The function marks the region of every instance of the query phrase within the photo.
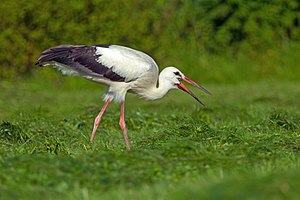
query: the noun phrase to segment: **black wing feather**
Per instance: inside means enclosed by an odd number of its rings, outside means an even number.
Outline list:
[[[47,63],[56,62],[67,66],[78,72],[83,73],[89,75],[99,75],[104,77],[110,80],[120,82],[124,82],[125,78],[112,71],[112,69],[96,61],[102,55],[96,55],[96,47],[109,48],[109,45],[97,45],[93,46],[75,45],[62,45],[60,46],[52,47],[42,52],[36,64],[37,65],[42,66]]]

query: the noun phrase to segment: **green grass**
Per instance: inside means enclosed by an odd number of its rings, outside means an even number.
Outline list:
[[[105,87],[77,78],[56,76],[46,79],[39,78],[0,83],[0,199],[165,199],[298,199],[300,195],[300,85],[296,82],[286,82],[264,81],[253,83],[229,84],[223,85],[203,84],[215,95],[207,96],[191,88],[208,107],[204,109],[191,97],[180,91],[172,91],[163,99],[151,102],[143,101],[132,95],[127,96],[125,116],[130,139],[132,143],[132,151],[127,151],[118,123],[119,117],[119,105],[111,104],[105,114],[93,143],[89,143],[93,121],[103,104],[101,97]]]

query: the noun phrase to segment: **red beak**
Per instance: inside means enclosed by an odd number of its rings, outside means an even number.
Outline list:
[[[210,92],[203,87],[198,84],[192,80],[186,77],[182,78],[182,80],[200,89],[206,93],[210,95],[212,95]]]
[[[203,87],[198,84],[192,80],[186,77],[185,77],[180,80],[182,80],[200,89],[208,94],[212,95],[211,94],[211,93]],[[181,83],[177,85],[178,88],[184,91],[189,94],[194,98],[201,104],[204,106],[205,106],[202,101],[197,98],[191,91],[187,89],[185,85],[182,84],[184,83]]]

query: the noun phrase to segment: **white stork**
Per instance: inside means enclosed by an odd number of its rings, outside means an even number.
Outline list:
[[[209,94],[210,94],[206,89],[187,77],[175,67],[166,67],[159,75],[159,70],[155,61],[148,55],[144,53],[124,46],[100,44],[91,46],[79,45],[63,45],[50,48],[42,52],[35,65],[44,66],[51,65],[55,68],[65,74],[78,76],[108,85],[108,89],[104,97],[105,104],[98,115],[95,119],[92,134],[90,140],[92,142],[103,114],[111,101],[120,102],[121,106],[120,119],[119,124],[122,130],[128,151],[130,148],[130,143],[128,139],[124,117],[125,97],[127,92],[132,92],[145,99],[152,100],[162,98],[171,89],[180,89],[186,92],[196,99],[200,104],[204,105],[196,96],[183,85],[181,81],[185,81]]]

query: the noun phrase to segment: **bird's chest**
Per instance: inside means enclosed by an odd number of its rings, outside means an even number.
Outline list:
[[[156,86],[157,82],[157,76],[155,72],[150,72],[140,77],[136,80],[133,82],[131,90],[138,92],[138,91],[146,89],[151,87]]]
[[[128,92],[136,94],[140,97],[143,98],[145,98],[145,93],[149,93],[147,92],[152,88],[156,88],[157,80],[154,73],[151,75],[141,76],[141,77],[133,82]]]

